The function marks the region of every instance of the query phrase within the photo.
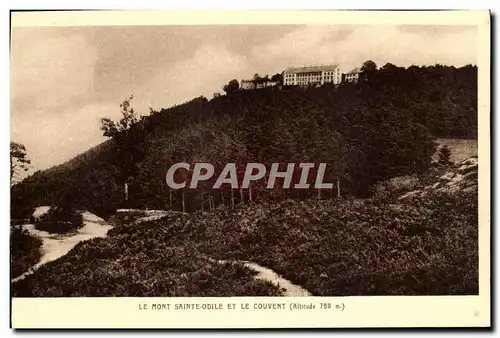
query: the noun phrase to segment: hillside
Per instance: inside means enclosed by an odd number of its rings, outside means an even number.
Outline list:
[[[400,175],[423,172],[428,169],[436,147],[433,137],[450,138],[477,138],[477,68],[470,66],[459,68],[438,66],[401,68],[388,64],[365,82],[343,85],[337,88],[327,85],[321,88],[286,88],[282,90],[272,88],[234,93],[210,100],[200,97],[184,104],[156,111],[143,120],[145,133],[135,144],[143,152],[136,164],[136,174],[130,182],[130,200],[125,203],[120,175],[121,163],[116,157],[116,145],[110,140],[64,164],[33,175],[12,188],[11,201],[12,218],[19,219],[26,218],[35,206],[57,204],[88,210],[106,218],[120,206],[180,210],[183,197],[190,213],[200,209],[203,194],[211,194],[216,205],[227,205],[232,192],[228,190],[214,192],[205,187],[195,190],[169,191],[164,182],[167,168],[177,161],[198,162],[205,161],[215,164],[219,170],[226,162],[327,162],[328,166],[327,176],[340,181],[341,195],[347,197],[370,197],[375,183]],[[280,190],[269,192],[255,187],[254,201],[281,201],[289,198],[308,199],[321,193],[316,191],[297,192]],[[249,200],[248,192],[233,192],[236,203]]]
[[[103,296],[192,296],[279,295],[276,285],[253,280],[250,269],[229,262],[250,261],[273,270],[317,296],[396,295],[478,295],[478,254],[477,163],[473,158],[457,165],[436,168],[418,178],[416,184],[386,189],[375,198],[360,200],[287,200],[263,205],[254,203],[241,204],[234,210],[221,206],[212,213],[198,211],[190,214],[169,211],[162,218],[142,223],[114,219],[115,228],[108,233],[108,237],[80,243],[62,258],[41,267],[39,271],[12,285],[12,295],[20,297]],[[464,175],[461,180],[452,180],[458,175]]]

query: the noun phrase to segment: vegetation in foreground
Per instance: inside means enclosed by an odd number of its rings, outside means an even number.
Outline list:
[[[33,275],[13,285],[13,296],[198,296],[273,295],[278,291],[273,286],[252,280],[250,272],[237,265],[221,265],[208,262],[206,258],[252,261],[273,270],[318,296],[388,295],[463,295],[478,294],[478,244],[477,193],[427,194],[425,199],[405,201],[395,204],[369,200],[286,201],[265,206],[252,203],[240,205],[234,210],[219,208],[213,213],[196,212],[192,214],[172,213],[163,219],[138,225],[126,224],[112,229],[107,239],[97,239],[78,245],[66,256],[43,267]]]
[[[11,228],[10,242],[11,264],[11,278],[14,278],[22,274],[27,271],[37,263],[40,261],[41,255],[40,249],[42,245],[42,241],[38,238],[32,236],[25,230],[19,227]]]
[[[180,297],[191,296],[200,297],[223,296],[277,296],[281,294],[278,287],[270,283],[252,278],[256,273],[240,264],[212,262],[201,254],[189,243],[179,243],[173,246],[166,239],[169,235],[165,229],[159,228],[153,223],[148,223],[127,234],[115,233],[105,239],[95,239],[80,243],[65,256],[56,261],[45,264],[33,274],[12,285],[12,296],[19,297],[145,297],[153,296],[162,297]]]
[[[315,295],[330,296],[375,295],[441,295],[478,294],[478,283],[477,194],[464,194],[459,196],[429,196],[424,200],[401,204],[379,204],[373,201],[347,201],[299,202],[290,200],[265,209],[257,206],[247,206],[213,227],[207,219],[199,218],[199,236],[204,238],[200,245],[200,250],[220,258],[247,259],[273,269],[293,282],[303,286]]]

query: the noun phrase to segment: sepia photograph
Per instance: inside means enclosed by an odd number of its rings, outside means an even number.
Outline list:
[[[489,177],[479,177],[480,166],[490,166],[479,155],[480,119],[489,126],[489,109],[480,114],[480,72],[490,73],[489,65],[479,62],[482,39],[478,23],[379,23],[357,21],[337,23],[333,19],[330,23],[218,24],[170,22],[140,25],[106,24],[12,25],[10,52],[11,109],[10,114],[10,291],[12,299],[136,297],[186,297],[183,303],[142,304],[138,309],[189,310],[217,310],[218,297],[266,297],[250,305],[253,310],[349,309],[350,297],[389,296],[480,296],[480,248],[489,251],[489,237],[479,245],[479,190],[489,204]],[[291,306],[274,298],[302,297]],[[343,297],[343,301],[321,303],[321,297]],[[16,17],[29,19],[29,13],[12,13],[13,23]],[[480,190],[479,180],[486,179],[486,190]],[[62,19],[71,12],[52,12]],[[482,15],[489,31],[489,13]],[[489,96],[489,81],[482,86]],[[212,300],[201,304],[198,297]]]

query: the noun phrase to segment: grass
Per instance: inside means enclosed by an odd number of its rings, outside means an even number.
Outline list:
[[[459,162],[473,156],[478,156],[478,143],[477,139],[437,139],[438,143],[441,145],[446,145],[450,148],[451,152],[451,157],[450,159],[454,162]]]

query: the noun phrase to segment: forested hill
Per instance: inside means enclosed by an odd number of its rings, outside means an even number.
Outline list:
[[[130,181],[130,206],[180,210],[180,198],[185,198],[188,211],[200,209],[204,194],[211,194],[216,204],[227,203],[231,191],[215,192],[204,186],[197,190],[170,191],[165,183],[165,175],[168,167],[175,162],[211,162],[219,170],[228,162],[244,163],[249,162],[328,162],[327,177],[339,179],[343,196],[367,196],[374,183],[394,176],[428,169],[436,145],[433,138],[477,138],[477,66],[466,66],[461,68],[438,66],[401,68],[388,64],[379,70],[364,74],[359,84],[344,84],[337,88],[327,84],[320,88],[272,88],[236,92],[210,100],[200,97],[184,104],[160,110],[141,120],[141,135],[129,141],[131,152],[140,153],[133,162],[134,174]],[[104,217],[123,205],[123,159],[116,155],[118,145],[111,139],[66,163],[42,172],[38,172],[13,187],[11,196],[13,217],[24,217],[34,206],[55,204],[87,209]],[[262,191],[256,185],[254,201],[262,200],[307,197],[317,192]],[[237,201],[248,198],[247,191],[241,196],[237,194]]]

